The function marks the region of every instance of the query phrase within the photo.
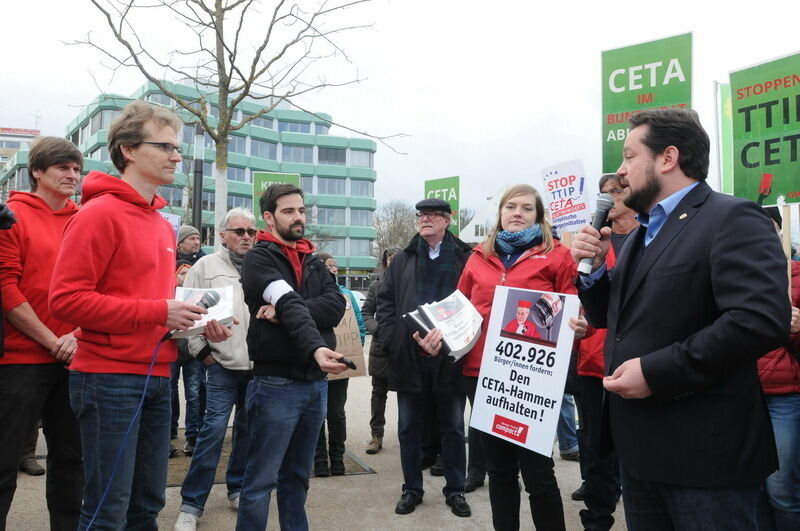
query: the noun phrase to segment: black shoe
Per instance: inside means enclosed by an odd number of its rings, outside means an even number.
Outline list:
[[[457,516],[462,517],[471,517],[471,510],[469,505],[464,498],[463,494],[457,494],[452,496],[451,496],[446,499],[446,504],[451,507],[452,513]]]
[[[396,514],[408,514],[414,511],[417,505],[422,504],[422,495],[417,494],[413,491],[405,490],[402,495],[396,506],[395,511]]]
[[[585,499],[585,490],[586,484],[584,481],[578,489],[577,489],[571,494],[571,498],[576,501],[581,501]]]
[[[178,450],[177,449],[172,443],[170,443],[169,454],[168,453],[169,458],[174,458]]]
[[[193,441],[186,441],[183,447],[183,451],[186,456],[192,456],[194,452],[195,448],[195,445]]]
[[[331,458],[330,465],[330,472],[332,476],[341,476],[345,475],[345,467],[342,459],[340,457],[339,459]]]
[[[314,477],[326,477],[330,476],[330,473],[327,461],[315,461],[314,470]]]
[[[484,485],[484,479],[480,479],[472,477],[468,477],[466,481],[464,491],[468,493],[468,492],[472,492]]]
[[[443,470],[443,465],[441,455],[437,457],[437,458],[434,464],[432,464],[430,468],[430,472],[431,476],[435,476],[439,477],[444,475]]]

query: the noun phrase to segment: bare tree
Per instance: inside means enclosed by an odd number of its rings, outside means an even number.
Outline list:
[[[384,250],[390,247],[405,247],[417,231],[416,226],[415,210],[412,205],[400,200],[394,200],[378,208],[374,215],[374,222],[377,233],[374,249],[379,257]]]
[[[474,217],[476,213],[474,209],[463,208],[460,209],[458,214],[459,218],[459,228],[463,229],[471,222]]]
[[[348,85],[360,81],[355,73],[342,80],[328,80],[318,67],[336,58],[351,62],[336,40],[341,34],[369,26],[352,22],[352,10],[371,0],[317,0],[312,8],[305,8],[300,1],[272,0],[267,7],[259,0],[90,0],[103,16],[115,40],[115,46],[109,46],[94,39],[90,32],[84,40],[73,43],[92,46],[109,60],[112,74],[124,67],[133,67],[194,119],[215,143],[215,234],[227,209],[227,175],[229,134],[272,110],[281,102],[289,102],[296,108],[314,114],[298,105],[298,97],[313,91]],[[237,106],[246,99],[258,100],[266,106],[256,114],[234,119]],[[190,98],[176,93],[166,78],[189,84],[198,89],[198,96]],[[153,32],[147,24],[166,18],[178,22],[170,32]],[[347,130],[374,138],[384,143],[389,137],[380,137],[326,120]],[[182,47],[163,52],[158,51],[172,36]],[[217,125],[213,127],[209,120],[209,98],[216,105]]]

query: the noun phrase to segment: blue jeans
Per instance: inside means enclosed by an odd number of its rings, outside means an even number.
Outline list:
[[[800,529],[800,393],[779,395],[764,395],[772,423],[778,452],[779,469],[766,479],[766,490],[775,519],[775,527],[779,531]]]
[[[231,412],[235,404],[236,408],[234,420],[232,449],[226,475],[228,497],[232,499],[239,496],[245,469],[249,439],[245,403],[247,388],[251,375],[249,371],[229,370],[216,362],[206,367],[206,411],[189,469],[181,489],[182,502],[180,510],[197,516],[201,516],[214,481]]]
[[[156,519],[165,502],[171,406],[169,377],[151,377],[146,392],[142,412],[135,422],[126,443],[108,494],[91,529],[157,529]],[[122,441],[141,400],[146,377],[142,375],[120,374],[99,374],[70,371],[70,401],[79,423],[84,462],[85,482],[79,529],[86,529],[92,518],[109,483]]]
[[[444,474],[446,482],[443,492],[447,497],[463,493],[466,473],[466,451],[464,439],[464,414],[466,395],[462,392],[432,392],[432,362],[426,360],[422,365],[423,391],[419,393],[397,392],[398,410],[398,436],[400,444],[401,462],[404,479],[403,490],[413,491],[419,495],[424,495],[421,465],[423,424],[426,404],[436,402],[441,440],[441,452]]]
[[[185,361],[176,361],[171,364],[171,377],[170,381],[172,396],[172,407],[171,438],[176,438],[180,413],[180,404],[178,388],[180,373],[183,369],[184,394],[186,403],[185,430],[186,441],[195,442],[203,420],[202,404],[200,398],[201,387],[205,378],[204,368],[202,363],[193,358]]]
[[[708,489],[678,486],[637,479],[622,466],[621,475],[626,523],[630,531],[751,531],[758,528],[756,522],[756,515],[759,496],[759,486]]]
[[[560,411],[559,420],[557,424],[557,435],[559,450],[561,454],[567,454],[577,452],[579,448],[576,430],[576,409],[574,400],[572,395],[568,394],[564,394]]]
[[[271,493],[277,486],[277,498],[280,528],[293,531],[309,529],[304,505],[306,500],[315,449],[321,426],[327,410],[327,380],[302,381],[270,376],[254,376],[248,386],[246,405],[250,438],[246,469],[240,497],[236,529],[240,531],[264,530],[267,526]]]

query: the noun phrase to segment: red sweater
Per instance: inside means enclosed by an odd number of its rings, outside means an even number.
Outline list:
[[[785,348],[779,348],[768,353],[758,360],[759,375],[764,393],[772,394],[800,393],[800,365],[795,357]],[[792,306],[800,308],[800,262],[794,261],[792,265]],[[791,334],[787,340],[787,345],[796,353],[800,352],[800,334]]]
[[[79,326],[77,351],[70,368],[81,372],[102,373],[146,374],[156,346],[166,332],[167,308],[166,300],[174,298],[175,279],[176,239],[170,224],[156,211],[167,203],[157,194],[150,204],[129,184],[112,176],[94,170],[84,179],[82,208],[67,226],[51,284],[50,306],[53,314]],[[154,376],[170,377],[169,363],[177,359],[174,341],[168,341],[162,346],[153,371]]]
[[[528,289],[573,294],[577,293],[574,283],[577,272],[575,264],[571,258],[569,249],[558,241],[554,241],[554,248],[550,253],[542,254],[539,246],[525,251],[510,268],[506,269],[497,256],[486,258],[483,253],[482,243],[475,247],[475,251],[466,263],[457,287],[472,303],[483,318],[481,336],[473,348],[465,357],[462,374],[475,378],[479,374],[484,346],[495,289],[498,285]]]
[[[48,306],[48,291],[53,270],[61,244],[64,228],[78,207],[70,199],[64,208],[55,211],[41,198],[31,193],[12,191],[7,205],[15,214],[17,221],[10,230],[0,231],[0,285],[4,315],[21,304],[27,302],[42,322],[58,337],[72,331],[75,327],[52,316]],[[60,363],[45,348],[17,329],[6,318],[5,322],[4,357],[0,359],[0,364],[33,364]]]

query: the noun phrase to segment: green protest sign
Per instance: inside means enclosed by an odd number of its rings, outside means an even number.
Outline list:
[[[425,198],[433,198],[442,199],[446,201],[450,204],[453,215],[453,220],[449,229],[457,237],[459,233],[459,176],[452,177],[429,180],[425,181],[424,188],[424,194]]]
[[[733,132],[731,88],[729,84],[718,84],[718,99],[719,107],[718,111],[719,121],[719,144],[720,160],[721,192],[733,195]]]
[[[256,215],[257,221],[257,227],[262,230],[266,228],[264,221],[259,208],[259,201],[264,191],[272,184],[291,184],[300,187],[300,175],[287,173],[265,172],[253,171],[253,210]]]
[[[756,201],[760,204],[776,204],[778,196],[784,196],[787,203],[800,201],[800,162],[797,155],[800,144],[800,53],[730,73],[732,98],[733,136],[734,195]]]
[[[621,162],[621,154],[631,115],[646,109],[659,108],[691,108],[692,33],[677,36],[608,51],[602,52],[603,114],[603,173],[616,172]]]

